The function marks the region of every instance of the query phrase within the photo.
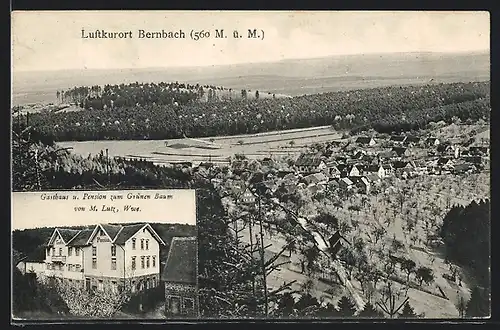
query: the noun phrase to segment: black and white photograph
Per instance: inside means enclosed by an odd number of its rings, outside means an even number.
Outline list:
[[[196,200],[194,190],[158,190],[130,191],[77,191],[15,192],[13,198],[12,240],[13,286],[12,294],[13,316],[17,320],[98,319],[163,319],[198,318]],[[121,195],[125,203],[114,202]],[[149,202],[136,202],[139,198]],[[167,202],[158,196],[164,196]]]
[[[490,230],[490,13],[483,11],[91,11],[27,12],[12,12],[12,113],[13,268],[14,276],[13,307],[19,318],[76,318],[86,315],[105,318],[170,319],[192,315],[200,319],[333,319],[337,320],[438,319],[485,319],[491,317]],[[156,191],[171,190],[174,197],[146,207],[165,216],[136,216],[148,201],[139,197],[106,203],[91,199],[101,217],[77,218],[91,207],[70,201],[39,201],[39,209],[16,201],[17,195],[59,191],[69,194],[126,194],[129,189],[155,198]],[[131,241],[145,229],[153,249],[159,248],[154,271],[127,274]],[[175,201],[177,191],[195,191],[196,215],[192,223],[171,229],[169,221],[191,209]],[[104,238],[104,256],[116,254],[116,263],[105,257],[102,266],[117,275],[109,276],[101,270],[100,245],[97,249],[97,268],[92,267],[95,240]],[[156,290],[155,298],[136,298],[145,290]],[[138,255],[134,264],[138,271],[147,260]],[[78,262],[68,262],[77,251],[82,254]],[[95,301],[96,292],[107,292]]]

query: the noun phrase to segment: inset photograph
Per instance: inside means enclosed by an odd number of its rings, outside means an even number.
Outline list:
[[[198,318],[197,285],[197,236],[195,190],[160,190],[155,191],[70,191],[13,193],[12,247],[13,251],[13,290],[12,303],[14,319],[36,320],[55,319],[149,319]]]

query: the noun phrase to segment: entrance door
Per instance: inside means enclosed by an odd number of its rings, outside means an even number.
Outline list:
[[[91,282],[90,278],[85,278],[85,289],[90,290],[91,288]]]

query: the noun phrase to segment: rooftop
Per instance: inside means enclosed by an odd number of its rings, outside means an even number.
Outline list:
[[[196,237],[174,237],[172,240],[167,259],[161,279],[166,282],[189,284],[197,284],[197,246]]]

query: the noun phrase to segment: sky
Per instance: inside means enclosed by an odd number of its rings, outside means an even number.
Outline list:
[[[69,226],[92,225],[100,223],[128,223],[139,222],[196,224],[196,203],[195,190],[181,189],[183,190],[138,190],[85,192],[94,195],[98,193],[107,195],[107,200],[84,200],[84,191],[18,192],[12,193],[12,230],[34,228],[58,226],[65,227]],[[138,193],[152,195],[150,200],[132,200],[125,197],[130,193],[134,195]],[[69,200],[54,200],[42,199],[45,195],[56,195],[67,195]],[[118,212],[102,211],[103,205],[114,206],[119,210]],[[139,206],[140,211],[123,211],[125,205]],[[153,199],[156,193],[166,196],[172,195],[172,199]],[[119,195],[123,195],[125,199],[111,201],[111,195]],[[99,211],[89,211],[90,205],[95,205]],[[75,207],[85,207],[85,211],[75,211]],[[79,200],[74,200],[72,196],[78,196]]]
[[[488,12],[444,12],[409,11],[403,12],[372,12],[368,11],[348,12],[261,11],[257,12],[171,11],[126,11],[96,12],[91,11],[23,12],[12,12],[12,59],[13,71],[81,69],[109,69],[163,67],[204,66],[256,62],[269,62],[287,59],[313,58],[334,55],[398,52],[445,52],[490,51],[490,18]],[[92,32],[96,29],[110,31],[132,31],[133,39],[82,39],[82,29]],[[137,39],[138,29],[149,31],[184,31],[187,39]],[[211,38],[195,41],[189,38],[190,31],[211,31]],[[248,29],[264,30],[264,40],[257,40],[246,38]],[[223,29],[229,38],[214,39],[215,29]],[[234,29],[244,34],[242,39],[234,39],[231,35]]]

